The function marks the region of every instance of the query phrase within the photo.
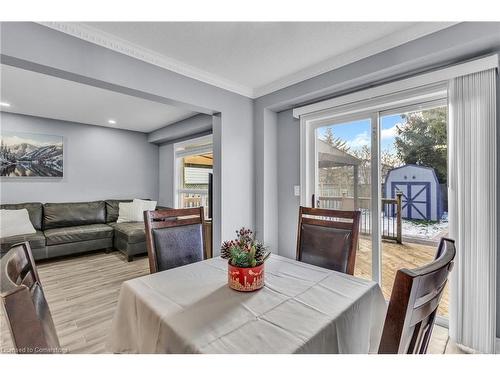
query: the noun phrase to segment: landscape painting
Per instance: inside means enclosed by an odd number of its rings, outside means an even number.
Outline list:
[[[40,177],[59,178],[63,177],[63,136],[2,131],[1,137],[0,154],[0,175],[3,177]]]

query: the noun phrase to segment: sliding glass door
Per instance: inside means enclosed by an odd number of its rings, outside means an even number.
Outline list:
[[[428,101],[406,100],[411,103],[404,106],[386,105],[350,108],[352,114],[345,115],[324,111],[301,122],[301,182],[301,205],[340,210],[361,210],[359,249],[356,256],[355,275],[379,282],[386,298],[390,298],[397,269],[419,267],[433,260],[439,239],[447,235],[448,226],[447,213],[447,109],[446,100],[441,91]],[[446,289],[439,310],[441,316],[448,316],[448,293]]]

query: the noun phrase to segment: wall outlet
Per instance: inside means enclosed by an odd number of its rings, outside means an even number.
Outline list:
[[[299,185],[295,185],[294,188],[294,195],[296,196],[300,196],[300,187]]]

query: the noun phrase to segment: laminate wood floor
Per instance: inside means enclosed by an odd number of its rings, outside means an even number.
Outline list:
[[[40,276],[51,311],[62,348],[71,353],[106,353],[106,343],[122,282],[144,275],[149,273],[147,257],[136,258],[133,262],[127,262],[124,256],[118,252],[107,254],[99,252],[84,255],[41,262],[37,264]],[[448,343],[448,330],[436,325],[428,352],[435,353],[457,352],[456,348]],[[12,344],[3,314],[0,319],[0,349],[3,354],[11,352]]]

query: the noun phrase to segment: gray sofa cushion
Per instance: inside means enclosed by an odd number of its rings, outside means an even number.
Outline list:
[[[132,202],[132,199],[124,200],[113,199],[111,200],[105,200],[106,208],[106,223],[115,222],[117,221],[119,214],[119,203],[122,202]]]
[[[38,231],[32,234],[19,235],[2,238],[0,240],[1,253],[6,253],[13,245],[18,243],[28,241],[33,249],[45,247],[46,241],[45,237],[42,231]]]
[[[61,228],[65,227],[86,225],[93,224],[104,224],[106,217],[106,210],[104,201],[96,201],[94,202],[57,203],[46,203],[43,207],[43,229]]]
[[[137,243],[144,242],[146,238],[145,237],[145,226],[144,222],[127,222],[123,223],[108,223],[115,231],[115,237],[124,240],[128,243]]]
[[[48,246],[52,245],[68,243],[110,238],[113,236],[113,228],[105,224],[90,224],[92,225],[74,226],[70,227],[49,229],[44,231],[47,241]]]
[[[4,204],[0,205],[0,209],[17,210],[26,208],[28,211],[30,220],[36,230],[42,230],[42,220],[43,212],[42,203],[35,202],[31,203],[8,204]]]

